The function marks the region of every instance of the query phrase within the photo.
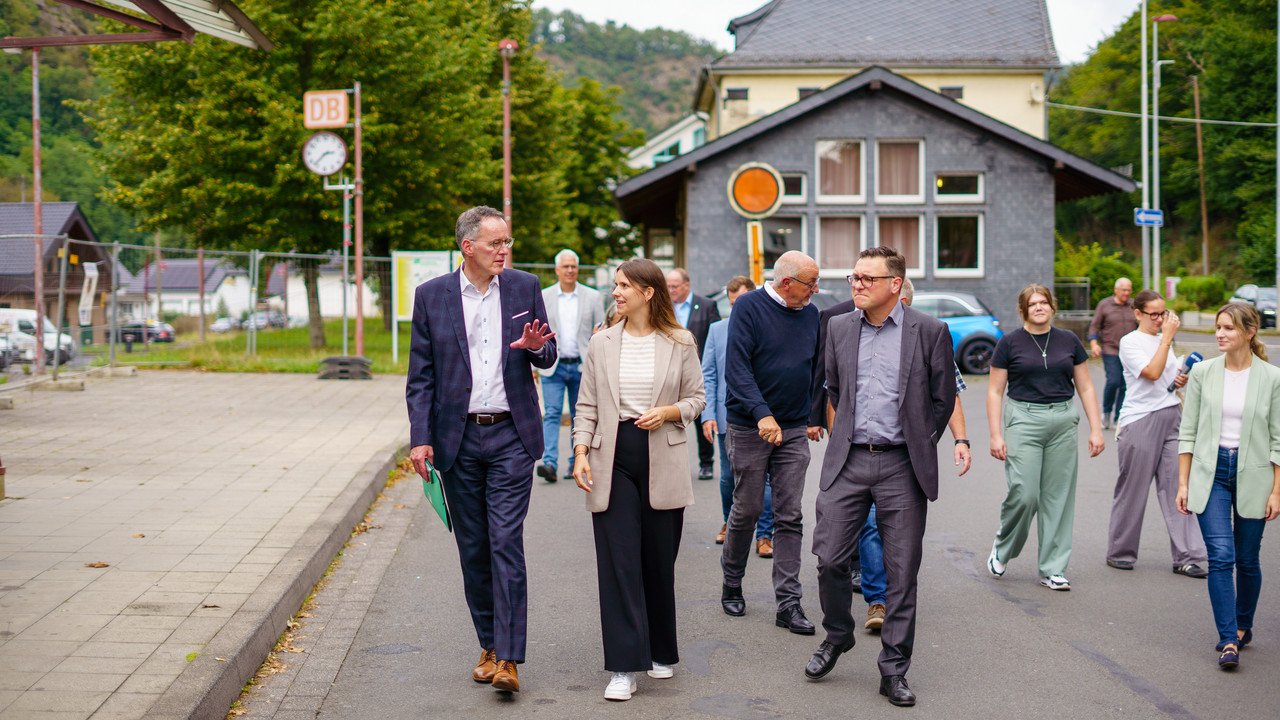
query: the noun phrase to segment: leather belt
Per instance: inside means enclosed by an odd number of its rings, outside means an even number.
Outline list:
[[[564,364],[577,364],[581,362],[581,358],[577,357],[569,358],[562,357],[558,359],[559,363]]]
[[[490,414],[478,413],[467,414],[467,421],[473,422],[479,425],[486,426],[497,424],[512,418],[510,411]]]
[[[856,449],[864,449],[872,453],[881,453],[902,450],[906,450],[908,446],[905,444],[873,444],[861,443],[851,446]]]

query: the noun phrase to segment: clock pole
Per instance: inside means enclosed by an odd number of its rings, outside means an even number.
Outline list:
[[[362,153],[361,86],[361,82],[354,82],[354,134],[355,146],[354,213],[355,293],[356,297],[355,330],[355,351],[357,356],[365,356],[364,339],[363,289],[363,198]]]

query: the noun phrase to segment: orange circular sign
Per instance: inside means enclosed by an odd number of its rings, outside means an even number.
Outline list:
[[[775,169],[763,163],[749,163],[736,170],[729,182],[729,198],[734,209],[744,216],[755,219],[765,217],[772,214],[780,204],[783,190],[781,177]]]

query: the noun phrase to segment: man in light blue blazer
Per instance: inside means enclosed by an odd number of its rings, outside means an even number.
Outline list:
[[[703,437],[709,442],[718,437],[721,468],[720,489],[724,522],[716,538],[716,544],[723,544],[727,530],[727,522],[732,504],[734,481],[728,450],[728,424],[725,409],[727,386],[724,379],[728,341],[728,317],[713,323],[709,326],[706,346],[702,358],[702,366],[707,404],[701,418]],[[756,542],[758,555],[767,558],[772,558],[773,517],[770,487],[766,481],[763,510],[757,524]],[[757,288],[747,276],[736,276],[727,283],[726,291],[731,307],[739,296]]]
[[[548,483],[556,483],[561,419],[567,394],[570,414],[574,418],[581,376],[581,364],[594,331],[604,325],[605,311],[601,293],[578,282],[579,256],[571,249],[563,249],[555,257],[555,270],[558,282],[542,290],[543,301],[546,308],[550,327],[557,337],[559,357],[556,364],[539,370],[544,402],[543,427],[544,452],[535,472]],[[565,479],[572,479],[573,462],[566,462]]]

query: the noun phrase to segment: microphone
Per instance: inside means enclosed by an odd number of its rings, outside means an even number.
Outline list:
[[[1172,392],[1176,389],[1175,386],[1177,379],[1186,375],[1190,372],[1191,367],[1195,364],[1203,360],[1203,356],[1197,352],[1193,352],[1188,355],[1173,382],[1167,388],[1167,392]]]

